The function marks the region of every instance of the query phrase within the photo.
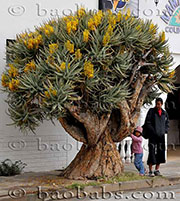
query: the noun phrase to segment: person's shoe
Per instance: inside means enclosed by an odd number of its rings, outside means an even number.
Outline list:
[[[145,167],[145,175],[149,174],[148,173],[148,171]]]
[[[155,170],[154,173],[155,176],[162,176],[159,170]]]
[[[145,174],[143,174],[139,173],[139,176],[145,176]]]
[[[151,171],[149,171],[149,175],[147,176],[151,177],[154,177],[153,172]]]

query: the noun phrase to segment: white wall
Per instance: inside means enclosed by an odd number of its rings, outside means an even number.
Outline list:
[[[5,111],[7,110],[7,104],[4,103],[5,95],[1,93],[0,96],[0,136],[0,162],[5,159],[9,158],[13,161],[20,159],[28,165],[24,171],[45,171],[63,168],[67,166],[76,154],[78,151],[77,142],[67,134],[57,121],[54,127],[51,122],[46,122],[38,128],[35,135],[30,133],[26,136],[19,132],[19,130],[8,126],[6,124],[11,122],[10,118],[6,115]],[[6,39],[14,39],[16,34],[21,32],[28,28],[32,30],[36,24],[36,26],[46,19],[54,17],[55,14],[61,16],[64,14],[69,14],[71,9],[73,11],[77,8],[76,4],[85,6],[90,9],[98,9],[98,1],[94,0],[66,0],[68,1],[60,0],[1,0],[0,13],[0,25],[1,29],[0,34],[0,74],[6,66],[5,59]]]

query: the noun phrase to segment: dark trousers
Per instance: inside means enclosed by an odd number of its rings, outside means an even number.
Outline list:
[[[150,164],[154,165],[164,163],[166,162],[165,157],[165,135],[161,135],[163,136],[159,136],[151,137],[149,140],[148,146],[149,148],[149,153],[147,162],[148,166]]]

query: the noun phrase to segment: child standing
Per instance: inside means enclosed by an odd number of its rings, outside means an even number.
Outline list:
[[[139,173],[140,176],[144,176],[145,174],[145,170],[142,160],[143,156],[142,141],[143,140],[141,135],[143,130],[142,127],[138,126],[139,127],[136,127],[133,134],[131,134],[132,140],[132,152],[133,152],[135,157],[134,162],[135,167],[138,169]]]

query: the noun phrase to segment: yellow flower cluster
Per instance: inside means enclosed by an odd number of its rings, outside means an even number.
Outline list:
[[[58,48],[59,47],[57,43],[51,43],[53,44],[49,44],[49,52],[50,54],[54,54],[55,52]]]
[[[37,36],[31,37],[24,40],[24,42],[25,46],[29,49],[35,49],[33,48],[38,49],[39,45],[42,44],[43,41],[42,36],[43,35],[38,34]]]
[[[78,8],[77,15],[79,18],[80,18],[86,14],[86,12],[84,8],[80,8],[79,10]]]
[[[115,16],[110,10],[108,14],[108,18],[109,24],[107,30],[103,38],[103,42],[102,40],[103,46],[105,46],[109,43],[111,36],[113,33],[114,28],[116,24],[117,20],[116,16]]]
[[[6,74],[2,74],[2,77],[1,82],[3,87],[5,87],[9,86],[8,80],[9,80],[8,76]]]
[[[100,24],[101,24],[102,19],[103,15],[103,13],[101,9],[100,11],[99,11],[94,15],[93,20],[94,18],[94,23],[96,27]]]
[[[161,41],[164,42],[165,40],[165,32],[163,30],[163,32],[159,34]]]
[[[74,17],[72,16],[66,16],[62,18],[66,23],[72,19]]]
[[[90,34],[89,30],[85,29],[83,33],[83,41],[87,43],[89,39],[89,34]]]
[[[31,34],[30,32],[29,34],[25,32],[25,33],[20,34],[18,35],[18,39],[22,39],[23,37],[23,39],[27,37],[30,33]]]
[[[14,64],[9,64],[10,69],[8,71],[10,77],[14,77],[18,76],[18,69],[17,68],[12,65]]]
[[[66,63],[64,62],[62,62],[61,65],[56,68],[59,73],[62,69],[63,72],[66,68]],[[68,68],[70,68],[70,64],[68,64]]]
[[[65,70],[66,68],[66,63],[64,62],[62,62],[60,66],[61,71],[62,70]]]
[[[110,35],[107,31],[103,38],[103,46],[105,46],[109,43],[110,39]]]
[[[111,36],[113,32],[113,26],[112,28],[111,24],[109,24],[107,31]]]
[[[116,16],[113,14],[112,14],[108,16],[108,20],[110,25],[114,27],[116,24]]]
[[[45,34],[46,36],[50,36],[53,32],[54,34],[54,30],[53,26],[52,26],[48,24],[46,24],[46,25],[40,28]]]
[[[169,74],[169,78],[173,78],[175,74],[175,70],[174,70]]]
[[[113,32],[113,26],[112,28],[111,23],[108,27],[108,28],[103,38],[103,46],[105,46],[109,43],[111,36]]]
[[[132,22],[136,19],[134,18],[136,17],[132,16],[131,21]]]
[[[139,26],[136,26],[136,30],[139,30],[137,31],[141,30],[141,25],[137,25]]]
[[[57,90],[56,90],[51,87],[52,88],[48,88],[50,89],[44,92],[44,93],[47,98],[50,98],[50,95],[57,96]]]
[[[102,19],[103,15],[103,13],[101,10],[97,12],[93,17],[89,19],[88,24],[88,29],[94,31],[92,30],[96,30],[95,29],[99,24],[101,24]]]
[[[94,75],[94,66],[90,61],[86,61],[84,64],[84,72],[85,76],[89,77],[87,78],[92,78]]]
[[[154,35],[156,32],[155,25],[152,23],[151,23],[149,28],[150,32],[152,32]]]
[[[17,41],[22,42],[22,44],[27,36],[28,38],[28,33],[24,32],[26,33],[24,33],[17,35]]]
[[[82,58],[82,54],[80,50],[81,49],[77,49],[75,53],[75,57],[78,61],[79,60]]]
[[[107,11],[108,15],[112,15],[112,13],[113,15],[112,10],[108,9]]]
[[[20,81],[16,79],[12,79],[10,83],[9,81],[9,89],[12,91],[14,91],[18,88]]]
[[[66,49],[71,53],[74,53],[74,44],[72,43],[68,40],[67,41],[65,44]]]
[[[120,22],[122,18],[122,14],[120,10],[117,14],[116,21],[119,22]]]
[[[77,29],[77,28],[79,21],[77,17],[76,17],[70,16],[72,17],[64,18],[66,22],[66,28],[69,35],[71,32],[72,31],[76,31]]]
[[[111,36],[113,32],[113,28],[111,24],[109,24],[108,28],[103,38],[103,46],[105,46],[109,43]]]
[[[88,22],[88,29],[94,31],[95,30],[95,26],[93,18],[90,18]]]
[[[29,71],[37,69],[36,68],[34,61],[29,62],[31,63],[27,63],[24,69],[24,72],[27,73]]]
[[[125,14],[125,19],[128,20],[131,15],[131,11],[129,7],[127,10],[126,16]]]

